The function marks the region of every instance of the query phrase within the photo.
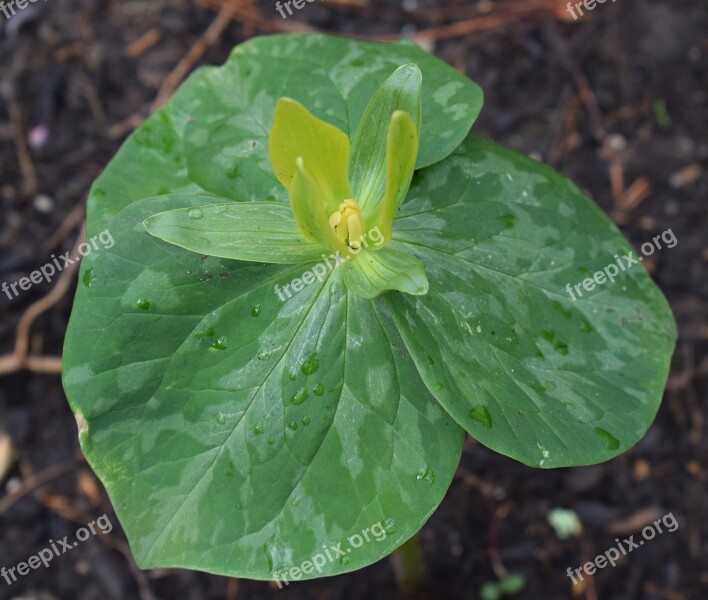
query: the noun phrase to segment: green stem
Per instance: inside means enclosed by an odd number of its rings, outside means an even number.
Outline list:
[[[399,587],[410,597],[415,597],[419,595],[422,590],[425,579],[425,566],[419,534],[416,534],[395,551],[394,556],[394,568],[397,582]]]

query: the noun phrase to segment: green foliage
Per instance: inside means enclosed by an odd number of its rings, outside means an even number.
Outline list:
[[[66,341],[64,384],[72,408],[81,420],[81,448],[108,490],[140,567],[183,567],[241,577],[272,579],[295,568],[305,579],[359,569],[389,554],[418,531],[443,498],[458,464],[465,430],[488,447],[531,466],[546,468],[596,463],[623,453],[643,436],[658,408],[675,339],[675,325],[664,298],[641,268],[623,272],[617,282],[573,302],[563,289],[632,250],[606,216],[577,188],[553,170],[469,132],[483,101],[478,86],[411,43],[381,44],[314,35],[261,37],[238,47],[223,67],[198,70],[167,105],[134,133],[91,190],[88,235],[109,228],[116,245],[86,256]],[[330,544],[349,549],[314,569],[304,568]],[[367,221],[382,234],[368,247],[356,246],[354,232],[368,232]],[[299,120],[328,140],[326,153],[304,134]],[[359,545],[353,539],[365,531],[383,532]],[[366,203],[340,196],[365,189]],[[514,593],[509,582],[498,593]]]

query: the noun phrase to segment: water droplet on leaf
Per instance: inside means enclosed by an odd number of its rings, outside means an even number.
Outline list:
[[[416,476],[416,480],[424,480],[432,485],[435,481],[435,477],[433,471],[427,466],[420,468]]]
[[[612,451],[617,450],[620,446],[620,441],[603,428],[596,427],[595,430],[596,435],[600,438],[607,450]]]
[[[316,372],[319,368],[319,361],[316,352],[312,352],[307,359],[303,362],[301,366],[301,370],[304,374],[308,376]]]
[[[387,534],[387,535],[391,535],[397,532],[397,527],[394,519],[392,518],[388,518],[384,523],[384,528]]]
[[[492,418],[487,408],[483,405],[479,405],[472,408],[468,411],[468,416],[474,420],[480,423],[486,427],[492,427]]]
[[[195,334],[194,335],[193,337],[197,339],[202,339],[207,337],[211,337],[215,336],[216,333],[214,328],[213,327],[209,327],[203,331]]]
[[[309,394],[306,388],[304,387],[291,397],[292,404],[296,405],[300,405],[308,398]]]
[[[212,348],[213,348],[220,351],[225,350],[228,348],[227,339],[225,336],[224,337],[220,337],[217,341],[212,344]]]
[[[93,271],[93,269],[89,269],[83,274],[82,281],[85,286],[90,288],[94,280]]]

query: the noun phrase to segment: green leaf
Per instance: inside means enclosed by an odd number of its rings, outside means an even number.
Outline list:
[[[426,296],[392,295],[383,296],[428,388],[461,426],[486,446],[529,465],[546,468],[590,464],[607,460],[627,450],[645,434],[660,404],[676,336],[675,324],[665,299],[641,266],[620,273],[614,285],[609,283],[573,301],[565,287],[582,281],[632,250],[630,246],[600,209],[576,187],[550,168],[473,135],[451,158],[418,174],[393,229],[400,248],[425,263],[431,290]]]
[[[376,211],[391,183],[392,172],[405,165],[407,171],[401,175],[403,179],[408,178],[408,183],[417,159],[418,145],[417,133],[421,125],[421,99],[422,77],[420,69],[413,63],[398,68],[380,87],[370,101],[353,139],[349,174],[354,197],[359,204],[365,217]],[[405,112],[412,121],[415,136],[412,140],[402,117],[394,118],[395,114],[400,111]],[[402,143],[402,147],[394,147],[392,137]],[[410,151],[414,148],[412,164],[408,164]],[[405,155],[395,162],[398,153]],[[404,197],[407,190],[407,184],[402,191]]]
[[[504,594],[511,595],[516,594],[522,591],[526,584],[525,577],[519,573],[510,573],[500,581],[499,585],[501,590]]]
[[[303,275],[301,267],[257,264],[203,257],[152,237],[141,226],[144,219],[169,207],[192,208],[188,196],[150,199],[128,208],[109,224],[116,246],[87,255],[66,342],[64,386],[81,426],[80,442],[85,456],[105,484],[140,567],[186,567],[230,576],[270,579],[323,553],[323,544],[351,551],[324,561],[321,572],[311,571],[304,579],[356,570],[389,554],[420,528],[441,500],[452,478],[461,453],[462,431],[425,390],[388,314],[378,305],[348,293],[337,270],[282,302],[274,290]]]
[[[353,197],[349,186],[348,169],[350,150],[349,138],[344,132],[330,124],[315,117],[301,104],[289,98],[279,98],[276,105],[274,122],[269,138],[269,153],[276,176],[287,189],[291,188],[296,172],[298,158],[307,165],[309,174],[317,181],[321,196],[312,199],[322,203],[328,216],[335,211],[341,200]]]
[[[498,583],[496,582],[487,582],[480,588],[480,596],[482,600],[500,600],[503,595],[503,593]]]
[[[483,97],[482,89],[460,72],[408,40],[397,42],[372,42],[318,34],[269,35],[255,38],[235,48],[230,60],[255,59],[244,64],[254,79],[248,90],[270,90],[277,89],[297,90],[297,94],[275,93],[275,97],[290,95],[307,106],[323,106],[337,121],[325,118],[353,136],[371,98],[382,83],[400,66],[413,63],[421,70],[423,76],[421,150],[417,165],[418,169],[438,162],[450,154],[465,137],[482,107]],[[265,73],[281,72],[284,61],[288,64],[287,77],[271,77]]]
[[[158,238],[186,249],[204,255],[247,261],[289,264],[296,264],[319,260],[325,249],[321,244],[307,240],[300,234],[290,208],[280,203],[254,203],[234,203],[200,206],[171,210],[147,218],[144,223],[148,232]],[[198,196],[167,195],[164,202],[178,204],[183,199],[189,202],[201,200]]]
[[[277,99],[287,96],[299,102],[317,117],[339,128],[352,138],[368,103],[380,85],[400,66],[414,62],[423,73],[421,151],[418,157],[418,167],[435,163],[451,153],[466,135],[482,107],[482,92],[478,86],[453,68],[410,42],[390,43],[368,42],[315,34],[257,37],[237,47],[224,67],[200,69],[180,88],[167,107],[178,116],[177,131],[184,145],[190,180],[211,193],[237,201],[287,200],[287,193],[275,176],[268,153],[268,135],[272,127]],[[116,204],[119,210],[125,204]]]
[[[370,299],[378,296],[386,291],[395,290],[416,296],[426,294],[428,290],[428,282],[425,272],[425,265],[415,258],[387,246],[378,250],[372,251],[362,248],[355,260],[343,264],[341,268],[347,285],[351,291],[360,297]]]

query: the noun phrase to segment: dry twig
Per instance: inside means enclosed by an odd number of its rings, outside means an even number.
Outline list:
[[[61,374],[62,362],[61,357],[33,356],[29,355],[29,343],[31,326],[38,317],[59,302],[68,290],[73,280],[73,276],[79,263],[70,264],[62,273],[56,285],[48,295],[31,305],[25,312],[19,322],[16,331],[16,345],[13,353],[0,356],[0,376],[24,370],[49,374]],[[84,226],[74,246],[74,252],[85,239],[85,226]]]

